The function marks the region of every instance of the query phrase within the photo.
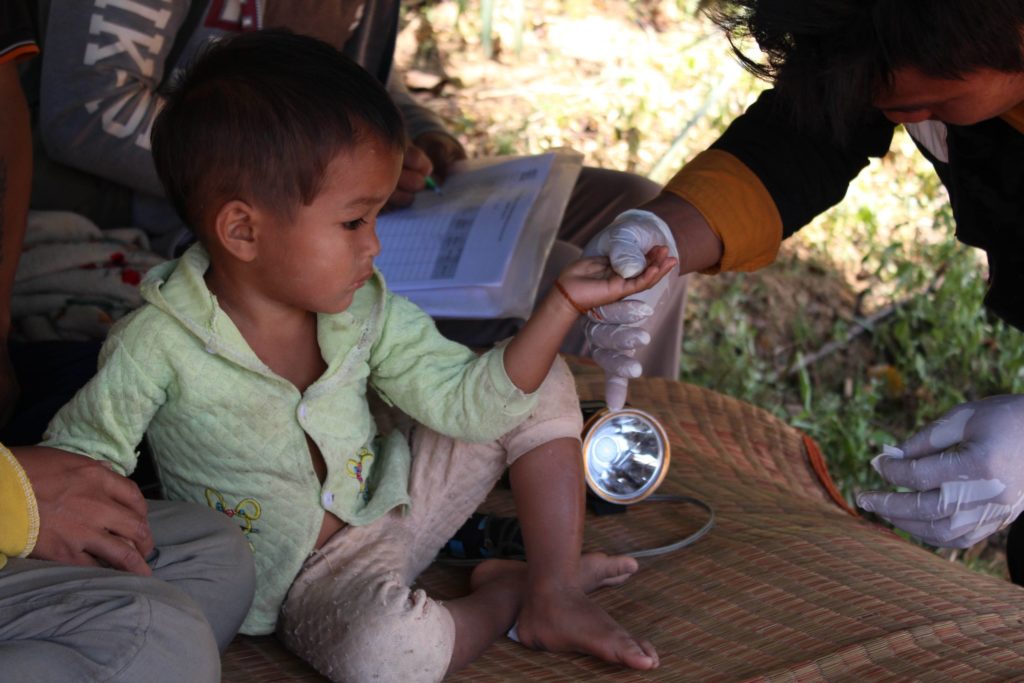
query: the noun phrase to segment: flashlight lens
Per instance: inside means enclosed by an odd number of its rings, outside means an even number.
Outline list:
[[[594,456],[597,461],[604,464],[611,463],[619,453],[620,450],[614,439],[607,436],[602,436],[596,440],[594,447]]]
[[[585,440],[585,459],[589,483],[598,495],[615,502],[627,503],[634,502],[647,496],[660,482],[667,464],[667,445],[664,433],[654,420],[641,411],[628,410],[606,414],[593,425]]]

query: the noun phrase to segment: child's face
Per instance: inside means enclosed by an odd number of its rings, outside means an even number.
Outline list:
[[[299,206],[291,223],[276,229],[265,265],[265,285],[271,285],[273,298],[290,307],[318,313],[338,313],[350,307],[355,292],[371,277],[374,258],[380,253],[380,246],[375,230],[377,216],[396,186],[402,166],[402,152],[373,136],[368,136],[353,149],[340,153],[329,164],[320,193],[309,206]]]

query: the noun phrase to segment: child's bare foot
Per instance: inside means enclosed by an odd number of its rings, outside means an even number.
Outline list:
[[[550,651],[573,651],[592,655],[604,660],[642,670],[653,669],[659,665],[658,655],[650,642],[635,638],[585,595],[601,587],[621,585],[639,568],[636,560],[627,556],[609,556],[603,553],[588,553],[580,557],[579,585],[574,587],[552,586],[550,590],[534,591],[527,594],[517,625],[518,636],[521,642],[528,647]],[[512,567],[480,565],[477,570],[481,575],[474,571],[473,580],[486,580],[516,569]]]
[[[612,556],[599,552],[581,554],[579,579],[581,588],[586,595],[600,588],[620,585],[626,582],[638,568],[637,560],[628,556]],[[517,577],[521,580],[525,580],[526,572],[526,564],[521,561],[495,559],[482,562],[474,568],[470,580],[471,589],[475,591],[484,584],[494,580],[505,580]]]

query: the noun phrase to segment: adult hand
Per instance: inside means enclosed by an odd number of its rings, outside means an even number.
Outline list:
[[[610,410],[618,410],[624,405],[628,378],[639,377],[642,371],[641,365],[633,356],[635,350],[650,343],[650,334],[642,325],[653,313],[669,286],[668,278],[663,278],[649,289],[632,295],[622,301],[605,305],[591,311],[585,326],[585,333],[594,359],[606,372],[606,402]],[[633,209],[620,214],[612,223],[591,240],[582,252],[584,256],[606,256],[615,272],[628,279],[643,271],[647,264],[647,253],[656,246],[666,246],[671,257],[677,260],[679,255],[674,238],[667,225],[657,215],[645,210]]]
[[[147,505],[137,486],[130,480],[113,472],[107,465],[83,456],[45,446],[11,449],[25,471],[35,495],[39,511],[40,525],[37,543],[30,557],[76,565],[107,566],[141,575],[151,575],[151,569],[145,559],[154,546],[147,519]]]
[[[416,137],[415,143],[427,156],[433,165],[432,174],[437,182],[442,183],[451,172],[451,168],[456,162],[467,158],[465,150],[455,138],[447,134],[439,132],[427,132]]]
[[[1024,395],[1006,395],[993,397],[957,406],[908,440],[898,449],[890,449],[872,461],[873,466],[889,483],[914,490],[909,493],[864,492],[858,496],[858,504],[865,510],[875,512],[899,528],[934,546],[967,548],[1012,522],[1024,508]]]
[[[411,205],[417,193],[423,191],[426,186],[426,179],[429,175],[437,182],[443,182],[454,162],[465,157],[465,152],[459,143],[448,135],[437,133],[427,133],[417,137],[414,143],[407,146],[403,160],[403,168],[396,188],[388,201],[388,207],[399,208]]]

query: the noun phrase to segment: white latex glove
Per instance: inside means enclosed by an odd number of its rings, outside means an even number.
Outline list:
[[[651,288],[633,295],[625,300],[599,307],[590,313],[585,324],[585,332],[594,360],[604,369],[606,377],[606,402],[610,410],[620,410],[625,402],[628,378],[640,377],[642,366],[633,356],[635,350],[650,343],[650,333],[642,327],[652,314],[669,287],[669,279],[678,275],[678,267]],[[671,256],[678,258],[678,251],[673,235],[665,222],[655,214],[644,210],[634,209],[620,214],[614,221],[591,240],[583,250],[583,256],[607,256],[614,271],[624,278],[636,277],[646,266],[646,253],[656,246],[667,245]]]
[[[889,447],[871,463],[889,483],[915,490],[909,493],[864,492],[858,496],[858,505],[865,510],[875,512],[899,528],[934,546],[967,548],[1011,523],[1024,508],[1024,395],[1004,395],[968,403],[956,407],[896,448]]]

